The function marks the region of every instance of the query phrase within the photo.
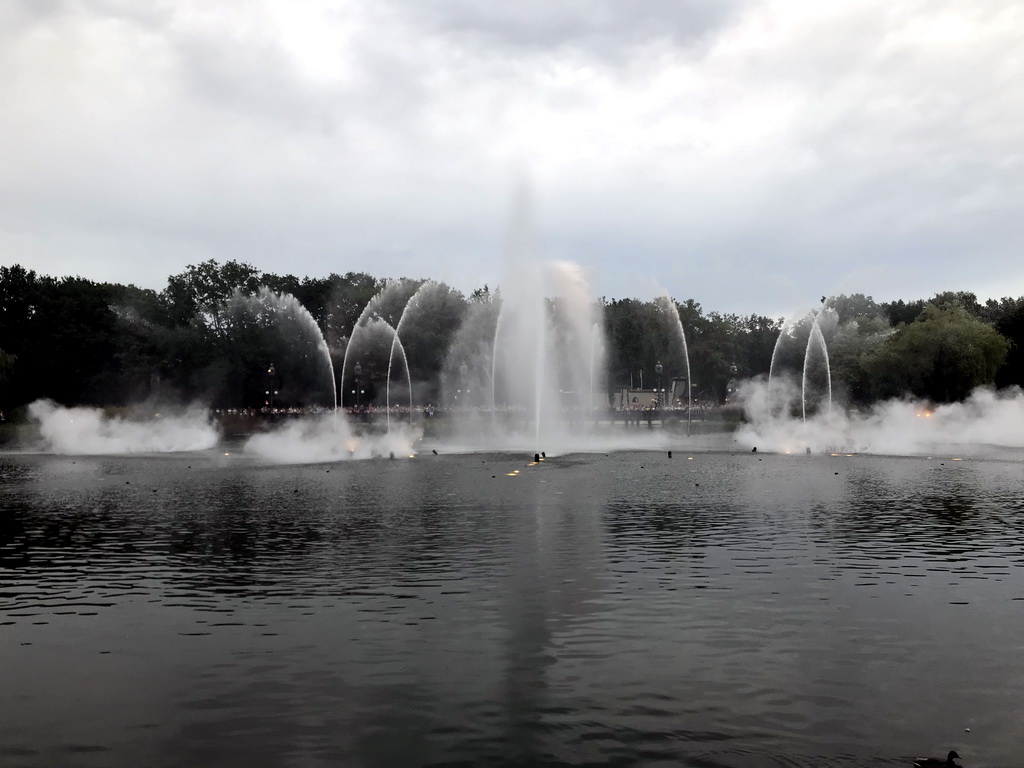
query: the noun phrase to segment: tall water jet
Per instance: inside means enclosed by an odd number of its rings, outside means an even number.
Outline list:
[[[496,326],[491,369],[494,407],[528,416],[534,440],[564,437],[566,422],[576,421],[593,408],[594,394],[591,388],[602,347],[594,342],[594,325],[600,326],[597,304],[590,295],[589,287],[580,267],[566,262],[542,263],[521,263],[507,287],[503,285],[500,311]]]
[[[598,381],[596,377],[599,370],[603,370],[603,363],[605,355],[605,350],[603,330],[600,323],[596,322],[591,327],[590,350],[590,363],[588,388],[592,395],[600,390]],[[589,403],[589,409],[593,410],[593,403]]]
[[[599,307],[580,266],[567,262],[542,262],[532,242],[532,229],[525,195],[519,196],[509,238],[505,276],[494,298],[470,307],[447,362],[446,381],[455,392],[466,395],[471,381],[478,396],[458,401],[472,403],[490,412],[492,439],[503,445],[516,444],[550,447],[580,430],[581,415],[593,410],[595,384],[599,379],[604,349],[598,338],[602,324]],[[470,438],[479,439],[480,425],[473,424]],[[483,331],[493,327],[490,340],[483,336]]]
[[[490,365],[490,404],[492,420],[497,416],[496,403],[497,369],[498,360],[497,349],[497,345],[501,330],[503,316],[500,310],[500,303],[499,303],[496,317],[493,337],[490,347],[491,360]]]

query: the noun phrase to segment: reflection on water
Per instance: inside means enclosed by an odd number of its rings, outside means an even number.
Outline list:
[[[957,749],[971,766],[1014,764],[1024,704],[1017,693],[1024,666],[1017,649],[1024,626],[1024,475],[1017,461],[804,456],[676,454],[564,456],[530,468],[524,456],[468,455],[279,468],[211,455],[121,459],[5,455],[0,460],[0,626],[5,668],[0,708],[0,766],[106,765],[455,765],[750,766],[907,765],[906,755]]]

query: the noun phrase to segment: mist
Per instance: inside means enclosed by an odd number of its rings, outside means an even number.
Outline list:
[[[423,433],[406,425],[396,426],[390,434],[372,435],[355,435],[343,413],[312,419],[296,420],[249,438],[243,446],[244,453],[256,455],[267,461],[283,464],[320,463],[354,459],[365,459],[391,456],[404,457],[414,453],[414,447]]]
[[[894,399],[877,404],[869,410],[845,412],[840,407],[824,408],[804,420],[790,415],[799,403],[799,389],[792,380],[773,380],[770,400],[766,381],[748,380],[738,389],[748,422],[735,433],[737,442],[749,448],[781,452],[835,452],[892,455],[926,454],[953,450],[975,454],[991,448],[1024,448],[1024,393],[1018,388],[998,392],[989,388],[978,388],[963,402],[937,405],[911,398]]]
[[[67,408],[48,400],[37,400],[29,405],[29,416],[38,422],[40,433],[49,451],[60,454],[87,455],[184,452],[205,450],[214,447],[221,436],[205,408],[192,408],[180,413],[157,413],[148,418],[140,419],[106,415],[101,409],[84,407]]]

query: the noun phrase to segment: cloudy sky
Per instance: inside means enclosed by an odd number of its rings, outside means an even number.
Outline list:
[[[384,276],[436,277],[465,290],[500,281],[513,198],[525,184],[530,190],[537,247],[547,257],[585,265],[599,295],[650,298],[661,288],[717,311],[782,313],[827,293],[862,291],[881,299],[926,297],[940,290],[973,290],[982,296],[1024,295],[1024,6],[1012,0],[589,0],[172,0],[5,0],[0,15],[0,264],[162,288],[167,276],[206,258],[245,260],[264,270],[316,276],[353,270]]]

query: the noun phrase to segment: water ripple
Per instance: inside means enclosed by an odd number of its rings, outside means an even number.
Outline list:
[[[752,766],[906,765],[906,754],[957,747],[972,765],[1012,764],[1023,707],[1009,682],[1023,675],[1017,641],[1024,629],[1024,477],[1017,462],[967,461],[953,469],[929,460],[697,454],[685,463],[646,453],[555,458],[534,469],[515,456],[470,456],[285,468],[203,457],[134,459],[0,456],[0,636],[5,644],[5,696],[0,702],[0,763],[11,764],[283,765],[683,765],[725,768]]]

